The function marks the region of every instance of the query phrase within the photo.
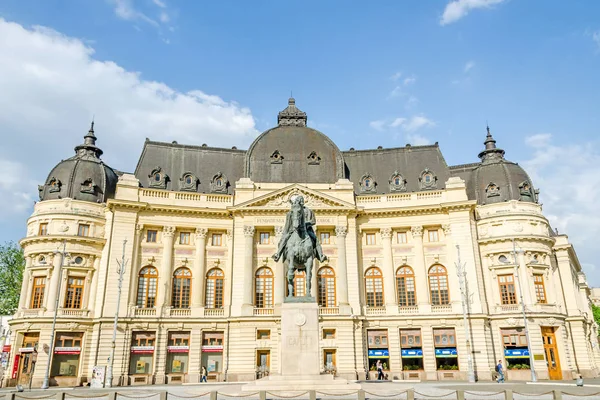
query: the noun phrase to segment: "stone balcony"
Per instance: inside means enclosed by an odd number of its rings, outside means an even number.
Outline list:
[[[154,308],[134,308],[133,310],[134,316],[139,317],[156,317],[157,313],[156,309]]]
[[[224,310],[223,308],[204,308],[204,309],[203,313],[205,317],[222,317],[225,315]]]
[[[269,316],[274,315],[274,309],[272,308],[254,308],[253,311],[253,315],[256,316]]]
[[[339,315],[340,313],[340,308],[338,307],[319,307],[319,315],[323,316],[324,315]]]
[[[60,308],[58,311],[58,315],[62,317],[87,317],[89,314],[89,310],[85,309],[76,309]]]
[[[184,192],[177,192],[164,190],[148,189],[144,188],[138,190],[138,200],[141,202],[145,202],[153,204],[158,204],[168,206],[205,207],[216,208],[225,208],[234,204],[232,195],[211,194]]]

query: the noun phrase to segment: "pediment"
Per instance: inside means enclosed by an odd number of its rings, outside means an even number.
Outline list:
[[[305,205],[314,210],[334,209],[355,210],[356,208],[354,204],[347,202],[308,188],[299,184],[295,184],[240,204],[234,207],[238,210],[264,208],[271,209],[278,209],[287,210],[290,206],[290,199],[298,195],[302,195],[305,201]]]

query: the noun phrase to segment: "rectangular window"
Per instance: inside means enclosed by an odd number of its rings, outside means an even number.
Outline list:
[[[48,229],[48,224],[46,223],[40,223],[39,228],[39,233],[37,233],[41,236],[46,235],[48,234],[47,227]]]
[[[156,243],[157,239],[157,231],[155,230],[148,230],[147,233],[147,237],[146,239],[147,243]]]
[[[86,224],[79,224],[78,229],[78,236],[83,236],[85,237],[89,236],[89,230],[90,226]]]
[[[544,281],[543,276],[542,274],[534,274],[534,281],[536,297],[538,303],[543,303],[543,304],[547,303]]]
[[[257,330],[257,340],[266,340],[270,339],[270,330]]]
[[[320,240],[321,244],[329,245],[330,243],[330,232],[321,232],[320,235]]]
[[[375,245],[376,243],[376,234],[374,233],[367,233],[366,236],[366,245]]]
[[[406,244],[407,242],[407,233],[405,232],[397,232],[397,240],[398,244]]]
[[[336,335],[336,329],[323,329],[323,339],[335,339]]]
[[[133,332],[132,334],[131,351],[129,373],[131,375],[151,374],[153,369],[153,360],[155,340],[156,336],[155,332]]]
[[[180,244],[185,245],[189,245],[190,243],[190,233],[188,232],[180,232]]]
[[[514,329],[502,329],[501,332],[503,343],[506,348],[527,346],[527,340],[526,335],[523,328],[516,328]]]
[[[203,339],[202,346],[223,346],[223,339],[224,335],[223,332],[207,332],[203,333]]]
[[[434,347],[452,347],[456,345],[455,333],[454,329],[434,329]]]
[[[190,332],[170,332],[169,337],[167,351],[167,374],[182,374],[188,372],[189,356],[189,346]]]
[[[498,280],[501,298],[501,304],[506,305],[517,304],[515,288],[514,281],[514,275],[511,274],[507,275],[499,275]]]
[[[214,246],[222,246],[222,234],[218,234],[214,233],[216,234],[212,234],[211,239],[211,245]]]
[[[154,346],[156,336],[155,332],[134,332],[133,335],[132,342],[132,346],[136,347],[143,346],[147,346],[149,347]]]
[[[31,302],[31,308],[36,309],[41,308],[43,305],[44,294],[46,281],[46,277],[35,277],[33,283],[32,295]]]
[[[439,241],[438,230],[428,230],[428,234],[429,242],[437,242]]]
[[[260,232],[259,238],[260,242],[259,243],[263,245],[271,244],[270,243],[270,233],[268,232]]]
[[[368,348],[388,348],[388,334],[387,330],[374,330],[372,331],[368,331]]]
[[[414,347],[419,348],[421,347],[421,333],[420,329],[413,329],[409,330],[401,330],[400,332],[401,348],[405,349]]]
[[[325,349],[323,355],[324,353],[324,366],[327,372],[328,371],[332,371],[336,366],[336,350],[334,349]]]
[[[54,354],[52,361],[52,367],[51,376],[69,376],[73,377],[78,375],[79,361],[79,356],[81,352],[82,339],[83,333],[71,332],[58,332],[56,335]]]
[[[66,292],[64,308],[79,309],[81,308],[82,302],[84,283],[84,277],[75,277],[69,276],[67,283],[67,292]]]

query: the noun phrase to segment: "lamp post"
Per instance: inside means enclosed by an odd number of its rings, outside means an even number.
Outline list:
[[[62,252],[56,251],[55,250],[54,254],[61,254],[61,259],[60,266],[58,271],[54,271],[53,273],[58,273],[58,287],[56,290],[56,297],[55,301],[53,321],[51,331],[50,343],[50,347],[48,357],[48,362],[46,367],[44,379],[41,388],[44,389],[49,389],[49,376],[52,357],[54,352],[55,344],[55,330],[56,324],[59,305],[61,284],[62,284],[62,272],[65,258],[69,256],[66,252],[66,241],[63,241],[63,248]]]
[[[116,337],[118,325],[118,318],[120,306],[121,295],[123,278],[125,271],[125,267],[126,263],[125,258],[125,252],[127,240],[123,240],[123,250],[121,262],[117,260],[117,264],[119,265],[117,272],[119,274],[118,285],[117,303],[116,308],[114,320],[112,340],[111,343],[111,350],[109,358],[109,365],[107,373],[107,380],[106,387],[112,387],[113,379],[113,373],[114,359],[116,343]]]
[[[463,320],[465,329],[465,333],[467,349],[468,369],[468,382],[473,383],[475,382],[475,376],[472,355],[470,327],[468,323],[467,313],[468,313],[467,307],[468,297],[469,299],[468,292],[466,263],[462,265],[460,258],[460,249],[459,245],[456,245],[458,258],[455,264],[457,273],[459,280],[460,289],[462,300]]]
[[[515,267],[515,279],[518,288],[524,327],[525,332],[527,341],[528,353],[529,351],[530,364],[531,378],[533,382],[537,381],[536,373],[534,367],[534,359],[532,351],[527,319],[526,315],[526,311],[521,284],[519,277],[518,271],[520,265],[517,259],[516,243],[513,238],[513,255]],[[519,252],[522,253],[522,251]]]

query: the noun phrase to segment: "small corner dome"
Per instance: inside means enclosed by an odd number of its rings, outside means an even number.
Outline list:
[[[509,161],[504,158],[505,151],[496,147],[496,142],[492,136],[488,126],[486,139],[484,143],[485,149],[478,154],[481,162],[474,172],[472,177],[476,192],[477,200],[478,204],[490,204],[514,200],[537,203],[537,196],[538,192],[534,189],[532,181],[526,171],[519,165]]]
[[[60,161],[50,172],[44,184],[38,186],[40,201],[55,199],[67,198],[98,203],[104,203],[108,199],[114,197],[118,177],[114,170],[104,163],[100,158],[103,152],[95,145],[96,139],[94,132],[94,123],[92,122],[90,129],[84,137],[84,143],[75,147],[75,155],[68,159]]]
[[[250,147],[246,155],[245,168],[245,176],[256,182],[291,183],[299,182],[306,183],[333,183],[344,177],[344,162],[342,154],[336,144],[324,134],[312,128],[307,127],[307,118],[306,113],[297,108],[294,98],[290,98],[287,107],[278,114],[278,126],[264,132],[256,138]]]

